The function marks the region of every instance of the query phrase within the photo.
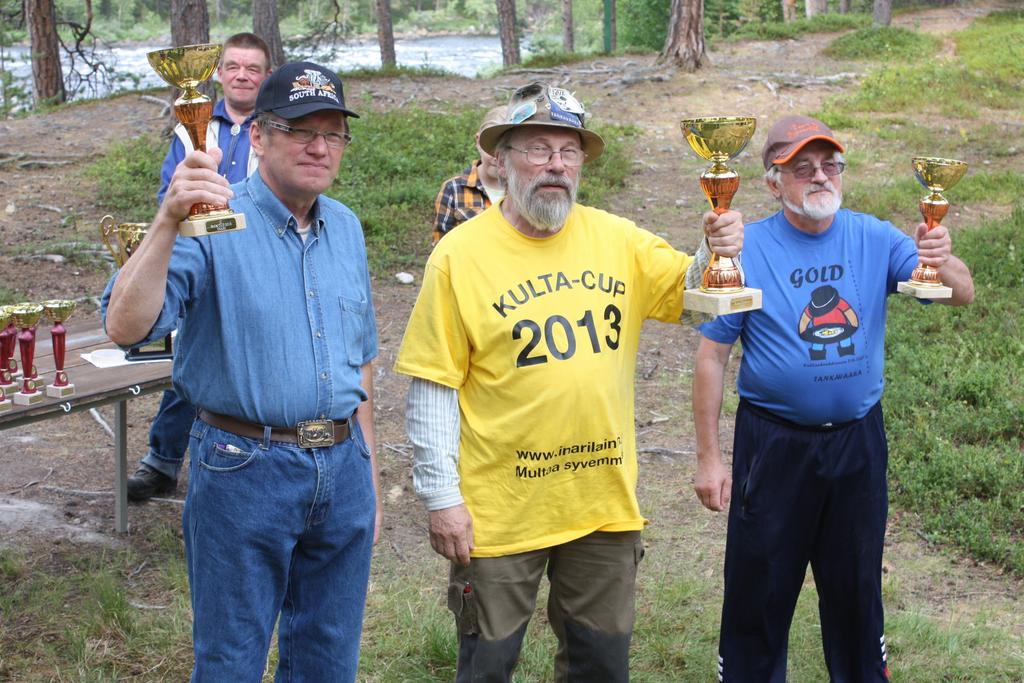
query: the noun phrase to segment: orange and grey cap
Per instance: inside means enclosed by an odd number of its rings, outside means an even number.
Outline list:
[[[600,156],[604,148],[604,141],[598,134],[585,128],[586,111],[569,91],[541,82],[536,82],[517,89],[511,96],[504,122],[489,126],[480,132],[479,142],[482,149],[493,156],[500,137],[510,129],[529,126],[542,126],[573,129],[580,135],[582,147],[586,155],[586,162],[591,162]]]
[[[779,120],[769,129],[762,153],[763,162],[766,170],[770,169],[772,165],[788,163],[805,145],[813,141],[820,140],[830,143],[840,152],[845,152],[844,146],[838,141],[830,128],[817,119],[800,115],[790,115]]]

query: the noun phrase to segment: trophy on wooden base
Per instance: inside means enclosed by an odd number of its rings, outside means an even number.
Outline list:
[[[103,242],[112,256],[117,267],[121,269],[147,234],[148,223],[116,223],[112,216],[106,215],[101,220],[99,228]],[[168,335],[163,339],[143,347],[130,349],[125,354],[126,360],[156,360],[173,358],[172,335]]]
[[[0,393],[9,396],[15,393],[19,389],[16,381],[20,376],[17,364],[13,357],[17,342],[16,337],[18,332],[13,322],[11,312],[12,306],[2,306],[0,310]]]
[[[14,306],[10,311],[15,326],[19,328],[18,341],[23,371],[22,384],[22,389],[13,396],[14,403],[18,405],[32,405],[43,401],[44,396],[38,389],[37,376],[33,362],[35,350],[35,327],[45,310],[41,304],[24,303]]]
[[[216,44],[200,44],[154,51],[147,54],[150,65],[167,83],[182,90],[183,94],[174,103],[175,116],[187,131],[194,149],[206,152],[207,128],[213,112],[213,102],[196,88],[210,78],[216,69],[223,48]],[[198,203],[191,207],[189,217],[179,224],[179,233],[184,236],[195,237],[244,229],[246,225],[244,214],[232,212],[226,205]]]
[[[64,398],[75,394],[75,385],[70,383],[64,368],[66,345],[66,329],[63,324],[74,311],[76,304],[74,300],[50,300],[42,302],[44,313],[52,324],[51,334],[53,355],[55,366],[55,375],[53,383],[46,386],[46,395],[55,398]]]
[[[691,148],[701,157],[714,163],[700,177],[701,186],[714,212],[720,215],[728,210],[740,183],[739,175],[725,164],[738,156],[749,142],[756,128],[756,119],[752,117],[705,117],[682,120],[680,124],[684,135]],[[711,260],[703,275],[701,288],[684,291],[684,309],[719,315],[761,309],[762,290],[745,287],[739,265],[734,259],[712,254]]]
[[[949,210],[949,203],[941,193],[957,184],[965,174],[968,166],[964,161],[931,157],[913,157],[912,162],[913,170],[916,178],[930,193],[919,202],[920,212],[930,231],[940,224]],[[952,289],[942,284],[939,270],[933,266],[920,264],[913,270],[910,280],[897,283],[897,291],[917,298],[930,299],[947,299],[952,297]]]
[[[8,395],[14,393],[15,383],[11,378],[7,365],[7,355],[4,353],[0,355],[0,383],[0,414],[12,410],[12,401],[7,398]],[[10,322],[11,315],[6,307],[0,307],[0,329],[5,332]],[[4,339],[0,351],[6,350],[6,339]]]

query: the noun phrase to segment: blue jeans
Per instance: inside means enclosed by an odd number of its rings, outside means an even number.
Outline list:
[[[355,681],[372,546],[376,504],[368,448],[354,420],[352,438],[326,449],[303,449],[293,444],[244,438],[196,420],[191,432],[189,485],[182,518],[192,604],[195,660],[192,682],[261,682],[273,630],[280,615],[278,641],[280,657],[275,681],[344,683]]]
[[[189,432],[196,415],[196,408],[172,389],[164,391],[160,406],[151,424],[149,440],[149,450],[140,462],[176,480],[181,468],[189,441]]]

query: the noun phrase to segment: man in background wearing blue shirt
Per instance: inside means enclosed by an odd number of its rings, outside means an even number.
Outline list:
[[[943,282],[953,290],[949,305],[969,304],[975,293],[967,265],[953,256],[947,228],[917,225],[912,239],[888,222],[841,208],[845,148],[822,122],[803,116],[787,116],[770,128],[763,152],[766,185],[783,206],[778,213],[748,226],[742,255],[747,284],[763,290],[763,309],[724,316],[702,326],[692,391],[698,455],[694,487],[703,505],[717,512],[729,507],[718,679],[725,682],[785,683],[788,630],[809,562],[815,575],[826,663],[832,681],[888,681],[881,593],[881,562],[887,512],[887,445],[880,403],[883,387],[886,299],[920,262],[941,268]],[[737,338],[743,349],[737,385],[740,401],[736,416],[731,477],[722,460],[718,435],[725,366]]]
[[[127,347],[160,338],[180,323],[172,380],[176,391],[198,408],[189,443],[190,469],[183,524],[193,615],[194,681],[260,681],[276,623],[278,627],[278,676],[281,680],[354,682],[372,546],[382,523],[373,426],[372,359],[377,355],[377,335],[361,224],[348,208],[322,194],[334,180],[350,136],[341,80],[331,70],[304,61],[281,66],[262,84],[250,141],[260,161],[256,174],[231,186],[217,171],[222,151],[190,152],[174,173],[163,203],[139,249],[109,284],[103,300],[106,329],[112,340]],[[230,200],[230,208],[246,215],[246,229],[212,237],[179,238],[177,226],[196,202],[220,204]]]
[[[207,148],[219,147],[223,155],[217,171],[231,183],[242,181],[256,169],[258,159],[250,147],[249,130],[253,120],[256,98],[261,84],[270,72],[271,58],[268,46],[260,37],[252,33],[240,33],[230,36],[225,42],[217,76],[225,96],[216,103],[207,131]],[[128,498],[140,502],[175,489],[189,439],[189,431],[195,416],[195,408],[171,389],[164,392],[159,409],[151,424],[148,451],[127,483]],[[185,127],[179,123],[161,169],[161,185],[157,195],[158,203],[162,203],[175,168],[193,148]]]

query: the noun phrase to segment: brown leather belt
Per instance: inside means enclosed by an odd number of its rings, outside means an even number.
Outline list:
[[[297,444],[303,448],[320,448],[332,446],[348,439],[350,434],[349,421],[317,420],[302,421],[294,428],[285,428],[275,427],[271,428],[271,440]],[[242,420],[226,415],[211,412],[200,408],[199,418],[215,428],[251,439],[260,440],[264,438],[264,426]]]

